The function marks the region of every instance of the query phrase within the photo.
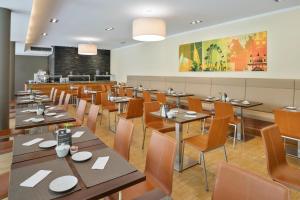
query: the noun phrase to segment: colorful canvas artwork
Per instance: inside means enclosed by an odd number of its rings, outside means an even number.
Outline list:
[[[212,71],[267,71],[267,32],[259,32],[245,35],[236,36],[225,38],[212,40],[193,43],[180,45],[179,50],[179,60],[180,64],[179,71],[182,72],[189,72]]]

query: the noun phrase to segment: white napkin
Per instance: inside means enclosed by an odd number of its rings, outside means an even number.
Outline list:
[[[24,146],[30,146],[43,140],[45,139],[42,138],[36,138],[34,139],[29,141],[22,144]]]
[[[184,117],[191,118],[196,118],[198,116],[196,115],[190,115],[186,114],[185,116],[184,114]]]
[[[56,108],[57,107],[49,107],[48,110],[52,110]]]
[[[59,118],[65,116],[64,114],[59,114],[61,115],[54,116],[54,118]]]
[[[29,122],[33,120],[35,118],[30,118],[22,121],[26,122]]]
[[[84,133],[84,131],[76,131],[72,136],[72,138],[77,138],[81,137]]]
[[[106,156],[104,157],[98,157],[93,166],[92,165],[92,169],[104,169],[106,165],[107,161],[108,163],[109,157],[110,156]]]
[[[53,171],[50,170],[40,170],[33,175],[21,183],[20,186],[25,187],[34,187],[36,185],[45,178]]]
[[[22,110],[24,111],[20,111],[23,113],[30,112],[30,110]]]

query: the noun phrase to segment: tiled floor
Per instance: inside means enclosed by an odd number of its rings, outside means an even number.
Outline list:
[[[172,195],[173,199],[177,200],[211,199],[211,191],[213,190],[217,167],[219,162],[223,161],[224,159],[223,149],[218,149],[206,154],[206,160],[210,192],[205,192],[204,179],[202,167],[199,165],[186,170],[181,173],[174,171],[173,187],[173,191]],[[262,141],[260,137],[257,137],[244,143],[237,143],[236,148],[232,149],[232,140],[229,138],[226,145],[227,149],[229,163],[233,164],[267,178],[270,179],[266,170],[266,161]],[[147,149],[147,144],[144,151],[141,149],[142,141],[142,131],[141,120],[137,119],[135,121],[135,126],[130,156],[130,162],[143,172]],[[106,112],[102,121],[102,125],[99,124],[100,120],[98,118],[97,131],[97,136],[107,144],[107,145],[112,146],[114,137],[114,134],[108,131],[107,114]],[[0,155],[0,173],[9,170],[11,161],[11,153]],[[196,122],[191,124],[189,134],[185,133],[183,137],[188,137],[196,134],[200,134],[199,128],[200,124]],[[186,146],[185,154],[195,159],[197,159],[199,155],[196,149]],[[300,192],[291,189],[290,191],[291,199],[300,199]],[[288,158],[288,161],[300,169],[300,160],[292,158]],[[151,132],[150,130],[147,132],[146,145],[149,141]],[[74,114],[74,109],[70,107],[70,113]],[[14,127],[14,121],[11,119],[11,126]],[[174,137],[175,132],[167,134]]]

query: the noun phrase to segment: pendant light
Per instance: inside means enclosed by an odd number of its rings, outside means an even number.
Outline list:
[[[78,54],[81,55],[97,55],[97,45],[93,44],[78,44]]]
[[[164,20],[156,18],[138,18],[133,21],[133,30],[132,28],[133,34],[133,38],[134,40],[143,41],[160,41],[165,39],[166,33],[166,25]]]

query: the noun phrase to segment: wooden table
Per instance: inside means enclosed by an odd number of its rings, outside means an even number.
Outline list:
[[[40,102],[46,104],[54,102],[48,97],[46,98],[41,97],[37,97],[34,99],[30,99],[28,95],[28,98],[18,97],[16,100],[16,105],[28,105],[35,104]]]
[[[177,98],[176,99],[176,104],[177,108],[180,108],[180,98],[192,96],[194,96],[194,94],[182,93],[177,93],[169,94],[171,93],[166,93],[166,96],[171,97]]]
[[[17,91],[15,94],[15,96],[24,96],[31,95],[31,92],[29,91]],[[32,90],[32,93],[40,95],[45,94],[45,93],[39,90]]]
[[[13,163],[11,167],[9,193],[9,199],[14,200],[16,199],[10,197],[13,196],[17,196],[11,194],[14,193],[19,192],[21,188],[18,183],[11,181],[16,179],[17,174],[14,174],[15,170],[21,169],[25,167],[34,166],[38,164],[50,161],[61,160],[59,161],[65,160],[67,164],[70,168],[74,176],[78,178],[79,183],[77,184],[78,190],[72,191],[64,196],[61,196],[55,199],[68,199],[72,200],[91,199],[99,199],[109,195],[113,194],[143,181],[146,179],[145,175],[140,172],[136,170],[125,175],[119,176],[113,179],[97,184],[93,186],[87,187],[84,182],[82,176],[76,167],[74,161],[68,156],[64,158],[57,158],[54,150],[50,149],[23,155],[16,157],[13,154]],[[107,149],[107,146],[103,142],[97,139],[89,141],[80,143],[78,143],[79,149],[81,151],[90,151],[92,152]],[[38,193],[32,192],[32,198],[37,199],[42,194]],[[35,171],[33,172],[28,172],[28,174],[21,174],[26,178],[31,176]],[[126,161],[120,156],[116,153],[118,159]],[[38,184],[39,186],[44,180]],[[51,172],[56,174],[56,171]],[[46,176],[45,180],[48,178]]]
[[[141,89],[135,88],[133,89],[134,93],[134,97],[137,97],[138,92],[139,93],[143,93],[141,92],[147,91],[151,93],[151,92],[155,92],[159,90],[153,89]]]
[[[188,156],[184,156],[184,159],[182,163],[183,156],[182,153],[183,130],[183,124],[208,118],[210,117],[210,115],[203,113],[197,113],[195,116],[191,117],[187,117],[186,115],[186,111],[188,110],[180,109],[175,109],[179,111],[178,112],[174,118],[168,118],[161,116],[160,112],[159,111],[155,112],[151,112],[152,116],[167,120],[171,122],[175,122],[176,140],[177,144],[176,153],[176,159],[174,165],[175,170],[179,171],[180,172],[184,170],[197,164],[198,164],[198,162],[189,158]]]
[[[112,97],[111,96],[110,101],[116,104],[118,104],[118,112],[119,114],[123,112],[123,107],[124,107],[123,105],[128,103],[132,98],[130,97]]]

